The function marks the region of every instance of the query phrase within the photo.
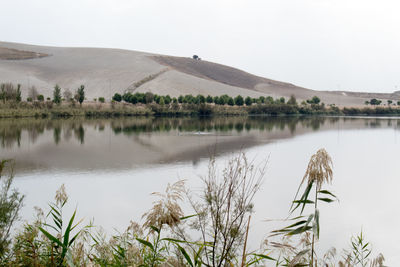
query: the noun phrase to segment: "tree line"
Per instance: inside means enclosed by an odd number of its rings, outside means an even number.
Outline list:
[[[194,96],[192,94],[182,95],[176,97],[172,97],[169,95],[160,95],[154,94],[150,92],[144,93],[135,93],[127,92],[123,94],[115,93],[112,99],[113,101],[120,102],[122,101],[133,104],[139,104],[137,103],[145,104],[156,103],[162,105],[168,105],[172,103],[187,104],[206,104],[204,103],[220,105],[241,106],[249,106],[253,104],[283,104],[296,105],[297,103],[295,96],[292,95],[288,101],[283,97],[278,98],[274,99],[270,96],[265,97],[261,96],[257,98],[252,98],[248,96],[244,97],[240,95],[233,97],[226,94],[219,96],[213,96],[209,95],[205,96],[201,94]],[[309,103],[313,103],[317,100],[317,105],[320,101],[319,97],[314,97]]]
[[[85,87],[86,86],[82,85],[75,91],[74,95],[69,89],[64,89],[63,93],[61,88],[57,83],[53,90],[53,98],[47,97],[47,101],[51,101],[57,104],[61,104],[62,100],[66,101],[71,102],[75,101],[81,104],[85,101]],[[11,83],[0,83],[0,100],[4,102],[8,101],[22,102],[21,89],[21,85],[19,84],[15,85]],[[28,90],[28,96],[26,100],[27,102],[31,102],[35,101],[44,102],[45,100],[44,96],[38,92],[35,86],[31,86]],[[99,101],[103,100],[103,102],[105,101],[103,97],[99,97]]]

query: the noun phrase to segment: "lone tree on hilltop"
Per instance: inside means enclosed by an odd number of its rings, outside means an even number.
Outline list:
[[[201,58],[197,55],[193,55],[193,57],[192,58],[196,60],[201,60]]]

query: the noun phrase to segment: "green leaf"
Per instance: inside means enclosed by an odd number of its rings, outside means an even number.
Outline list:
[[[153,251],[154,251],[154,249],[153,245],[149,242],[145,240],[138,238],[136,238],[137,241],[148,247]]]
[[[64,234],[63,246],[62,255],[61,253],[61,257],[63,260],[66,254],[69,242],[69,238],[71,231],[72,224],[76,214],[76,210],[75,210],[69,222]]]
[[[300,221],[299,221],[282,229],[282,230],[285,229],[291,228],[305,223],[308,222],[306,220],[302,220]]]
[[[251,254],[257,257],[270,260],[275,261],[277,260],[273,258],[266,255],[260,254]]]
[[[316,209],[315,214],[315,226],[316,230],[315,228],[315,233],[317,237],[317,241],[319,238],[320,229],[319,220],[319,211],[320,210]]]
[[[154,226],[151,226],[149,227],[158,233],[160,233],[160,229]]]
[[[293,203],[306,204],[314,204],[315,202],[311,200],[294,200]]]
[[[51,241],[57,244],[61,247],[63,247],[63,245],[60,240],[59,240],[55,237],[49,233],[41,227],[39,227],[39,230]]]
[[[330,195],[335,198],[337,198],[336,195],[335,195],[329,191],[327,190],[322,190],[318,191],[318,193]]]
[[[187,261],[189,265],[193,267],[194,266],[192,260],[191,260],[189,255],[188,254],[185,249],[178,244],[176,244],[178,248],[183,255],[186,260]]]
[[[63,242],[65,246],[67,246],[69,241],[69,236],[71,232],[72,223],[73,223],[76,213],[76,209],[71,217],[67,227],[65,231],[64,237],[64,241]]]
[[[197,214],[192,214],[194,215],[185,216],[180,218],[180,220],[183,220],[188,219],[199,215]]]
[[[330,203],[335,201],[335,200],[328,198],[319,198],[317,199],[328,203]]]
[[[306,227],[302,226],[304,227],[300,227],[288,233],[287,235],[292,236],[290,235],[295,235],[303,233],[313,228],[310,226],[304,226]]]

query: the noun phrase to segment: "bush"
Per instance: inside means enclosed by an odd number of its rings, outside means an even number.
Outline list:
[[[100,103],[105,103],[105,98],[103,97],[99,97],[98,100]]]
[[[43,102],[44,100],[44,96],[42,95],[38,95],[37,98],[38,101]]]
[[[119,93],[115,93],[113,97],[112,96],[112,100],[116,101],[117,102],[121,102],[122,101],[122,97]]]
[[[312,99],[307,100],[307,103],[312,104],[319,104],[320,102],[320,98],[316,97],[318,96],[313,96],[315,97],[312,97]]]
[[[0,160],[0,177],[1,181],[0,192],[0,252],[0,258],[3,258],[5,254],[8,251],[10,243],[10,231],[14,223],[18,219],[18,215],[23,203],[24,196],[17,191],[11,188],[14,176],[14,162],[9,160]]]

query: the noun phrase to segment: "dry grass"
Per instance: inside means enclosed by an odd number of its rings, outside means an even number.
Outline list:
[[[308,184],[315,182],[319,191],[321,188],[323,183],[331,183],[333,178],[332,164],[332,160],[326,150],[322,148],[317,151],[310,159],[308,166],[300,186],[307,180]]]

